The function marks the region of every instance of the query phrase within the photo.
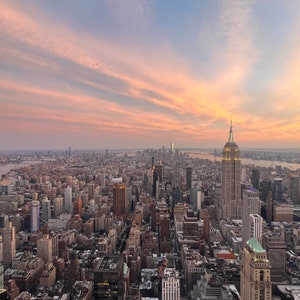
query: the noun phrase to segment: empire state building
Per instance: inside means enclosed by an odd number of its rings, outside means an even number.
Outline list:
[[[224,219],[241,219],[242,217],[241,185],[240,181],[241,179],[241,168],[240,151],[238,145],[234,141],[232,127],[231,123],[228,142],[224,146],[222,154],[223,154],[222,163],[222,189],[220,211],[220,217]]]

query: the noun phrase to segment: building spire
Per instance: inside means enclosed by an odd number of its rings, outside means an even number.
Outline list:
[[[230,129],[229,138],[228,142],[230,143],[234,143],[233,133],[232,128],[232,117],[231,115],[231,120]]]

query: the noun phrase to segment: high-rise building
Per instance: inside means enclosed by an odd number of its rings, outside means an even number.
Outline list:
[[[5,268],[9,267],[12,261],[12,258],[15,256],[16,252],[16,245],[15,232],[15,228],[10,221],[5,228],[1,229],[2,239],[2,243],[3,257],[2,262]]]
[[[163,177],[163,166],[161,165],[156,165],[153,170],[153,196],[157,197],[159,192],[158,189],[160,183],[162,183]]]
[[[220,212],[219,216],[222,218],[235,219],[242,219],[241,187],[241,168],[240,151],[238,145],[234,141],[232,129],[232,123],[230,129],[229,138],[223,149],[222,168],[222,194],[220,206]]]
[[[290,197],[294,204],[295,205],[300,205],[299,188],[299,174],[291,174],[290,177],[289,194]]]
[[[82,208],[83,204],[82,206],[82,202],[81,198],[79,198],[73,202],[73,213],[74,215],[77,214],[81,216],[82,216],[82,210],[83,210]]]
[[[1,213],[0,216],[0,228],[5,228],[7,226],[8,222],[8,215]]]
[[[126,184],[121,183],[117,183],[113,185],[113,213],[117,216],[119,216],[124,217],[126,214]]]
[[[64,191],[64,208],[65,212],[71,214],[73,213],[73,209],[72,194],[72,187],[68,186]]]
[[[250,238],[246,243],[243,249],[242,265],[241,270],[241,277],[240,298],[241,300],[260,299],[268,300],[272,300],[272,287],[270,271],[270,263],[267,257],[267,253],[265,249],[263,249],[261,245],[256,238]]]
[[[270,224],[273,220],[273,204],[272,193],[270,190],[266,199],[266,221]]]
[[[162,281],[162,300],[180,300],[180,280],[178,274],[175,269],[165,268],[164,271]]]
[[[96,188],[94,183],[89,183],[88,186],[88,200],[94,199],[95,197],[95,192]]]
[[[272,191],[272,185],[270,180],[263,180],[260,184],[260,188],[261,192],[260,197],[263,202],[266,202],[266,200],[270,191]]]
[[[287,246],[283,235],[273,232],[274,233],[265,234],[262,240],[262,244],[264,248],[267,252],[271,267],[271,279],[273,283],[278,283],[282,282],[286,279],[287,265],[286,267],[287,259]]]
[[[193,168],[190,167],[186,168],[186,190],[189,191],[191,189],[192,185],[192,169]]]
[[[252,170],[251,183],[254,189],[255,188],[257,190],[259,190],[260,186],[260,174],[258,169],[254,169]]]
[[[172,141],[170,146],[170,150],[172,155],[175,154],[175,146],[173,141]]]
[[[41,202],[41,221],[43,222],[47,222],[51,217],[51,203],[48,199],[48,197],[45,197]]]
[[[261,206],[261,202],[259,198],[259,194],[257,190],[253,188],[247,188],[243,190],[242,199],[242,216],[243,224],[242,231],[243,245],[245,245],[246,241],[252,237],[254,237],[258,238],[258,236],[254,236],[259,233],[258,232],[258,227],[259,225],[261,229],[262,228],[261,219],[260,221]],[[248,216],[251,214],[251,217]],[[260,235],[259,237],[261,237],[261,233]]]
[[[55,199],[54,197],[53,204],[53,217],[56,218],[62,213],[63,209],[63,197],[56,197]]]
[[[272,192],[273,200],[280,202],[283,200],[283,188],[282,179],[281,177],[277,177],[273,179],[272,186]]]
[[[30,228],[31,232],[35,232],[39,230],[40,224],[40,202],[35,200],[33,200],[31,201],[30,210]]]
[[[245,224],[247,227],[248,225],[249,234],[248,232],[249,239],[252,237],[256,238],[260,243],[262,240],[262,232],[263,218],[258,214],[249,214],[248,219],[249,224]],[[244,225],[243,228],[245,227]],[[245,241],[247,241],[246,239]]]
[[[42,258],[45,264],[51,261],[52,261],[52,249],[53,251],[52,238],[48,236],[50,235],[44,235],[43,237],[37,240],[37,255]]]

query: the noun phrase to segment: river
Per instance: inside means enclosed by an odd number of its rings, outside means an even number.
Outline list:
[[[260,167],[272,167],[279,166],[293,170],[295,170],[300,169],[300,164],[296,163],[291,163],[280,161],[261,160],[257,160],[245,158],[241,158],[241,163],[244,165],[254,165]],[[212,161],[216,160],[217,161],[221,161],[222,157],[218,156],[214,156],[214,155],[208,152],[197,151],[193,150],[194,151],[184,151],[188,153],[191,158],[198,158],[207,159]]]
[[[24,167],[25,167],[36,164],[43,162],[41,161],[24,161],[18,164],[16,163],[12,163],[4,165],[0,165],[0,176],[6,174],[13,169],[18,169]]]

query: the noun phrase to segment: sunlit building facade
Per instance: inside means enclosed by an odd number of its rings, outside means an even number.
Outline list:
[[[243,300],[272,300],[272,287],[270,269],[270,263],[267,257],[267,253],[265,249],[263,249],[261,245],[256,238],[252,238],[247,241],[245,246],[243,249],[242,263],[241,274],[241,278],[240,299]]]
[[[234,141],[233,137],[232,124],[230,128],[229,138],[223,149],[222,168],[222,192],[220,206],[220,218],[227,219],[241,219],[242,217],[241,187],[241,168],[240,151],[238,145]]]

